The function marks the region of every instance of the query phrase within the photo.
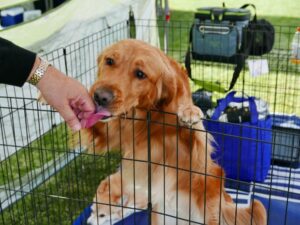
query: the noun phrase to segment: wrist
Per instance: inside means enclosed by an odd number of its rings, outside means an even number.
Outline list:
[[[37,86],[40,81],[41,80],[42,80],[45,75],[46,75],[47,71],[50,67],[51,66],[47,61],[42,59],[37,56],[36,57],[36,58],[32,69],[28,78],[27,77],[27,82],[35,86]]]
[[[42,92],[46,90],[52,90],[53,92],[53,89],[60,87],[66,83],[67,76],[53,66],[49,66],[44,75],[37,84],[36,87]]]
[[[40,65],[41,61],[39,57],[37,56],[36,55],[35,61],[32,68],[30,73],[26,81],[27,83],[29,81],[38,67]]]

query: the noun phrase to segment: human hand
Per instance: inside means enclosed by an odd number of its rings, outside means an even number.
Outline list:
[[[77,131],[82,128],[86,127],[88,118],[94,115],[95,111],[95,106],[92,99],[83,85],[76,80],[72,78],[68,77],[58,70],[52,66],[49,66],[45,74],[42,78],[38,83],[37,86],[46,102],[58,111],[72,130]]]

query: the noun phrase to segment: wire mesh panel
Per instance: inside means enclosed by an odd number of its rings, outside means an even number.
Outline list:
[[[84,192],[78,190],[79,180],[75,181],[80,173],[73,170],[81,170],[83,161],[88,160],[96,161],[100,158],[81,158],[77,163],[76,159],[81,153],[83,146],[70,146],[71,135],[64,122],[57,112],[48,106],[42,105],[36,101],[39,94],[26,83],[22,89],[9,86],[1,86],[0,114],[1,134],[0,142],[2,147],[0,152],[1,166],[0,184],[1,198],[1,224],[51,224],[55,223],[68,224],[81,212],[83,206],[78,207],[77,213],[72,212],[76,209],[71,207],[73,204],[71,199],[81,199],[74,193],[80,193],[85,196]],[[128,37],[129,33],[126,21],[106,30],[102,31],[63,48],[44,55],[51,64],[65,73],[79,80],[88,88],[95,79],[97,57],[104,47],[114,42]],[[106,166],[100,166],[104,163],[99,163],[101,170],[107,170]],[[86,170],[93,170],[96,164]],[[81,185],[85,190],[89,185]],[[68,201],[62,200],[69,197]],[[52,194],[54,198],[48,197]],[[91,165],[95,163],[87,163]]]
[[[224,220],[223,210],[228,206],[234,212],[233,221],[227,224],[254,224],[256,210],[263,211],[253,199],[262,201],[266,212],[268,224],[297,224],[296,213],[300,203],[300,180],[299,176],[300,128],[300,74],[299,65],[293,64],[290,58],[290,44],[294,31],[294,27],[276,26],[276,39],[273,51],[261,57],[249,57],[250,60],[268,59],[269,73],[257,77],[253,77],[246,66],[233,89],[247,95],[263,99],[268,104],[268,110],[273,122],[273,129],[239,125],[240,130],[247,129],[254,130],[257,136],[251,138],[240,135],[231,135],[221,130],[217,133],[223,142],[212,146],[210,134],[202,127],[191,128],[182,125],[176,113],[135,109],[115,120],[114,125],[106,122],[103,126],[105,141],[103,151],[99,152],[99,134],[95,128],[87,144],[84,133],[74,134],[68,130],[67,126],[57,112],[50,107],[36,102],[37,92],[28,86],[21,89],[8,86],[0,86],[0,123],[1,131],[0,146],[0,196],[1,204],[0,224],[86,224],[87,219],[90,224],[106,225],[111,224],[210,224],[213,210],[216,224],[223,224]],[[52,64],[63,72],[79,80],[88,88],[95,82],[97,71],[97,57],[104,48],[120,40],[136,36],[155,45],[162,41],[165,22],[159,21],[137,21],[134,25],[126,21],[45,55]],[[210,147],[217,148],[232,138],[241,144],[236,149],[238,157],[242,157],[244,143],[251,143],[256,160],[263,155],[258,146],[266,145],[270,147],[272,155],[265,179],[259,181],[228,177],[221,168],[215,165],[211,159]],[[224,98],[235,66],[231,64],[193,60],[191,87],[193,92],[203,89],[211,94],[211,109],[217,105],[217,99]],[[189,42],[190,22],[174,21],[169,24],[168,46],[161,45],[161,49],[168,49],[167,55],[183,64]],[[250,221],[240,222],[239,215],[243,213],[243,207],[249,207]],[[201,157],[193,154],[198,136],[202,140],[196,149],[201,150]],[[150,27],[158,30],[160,41],[153,37],[153,33],[149,32]],[[264,132],[272,133],[271,139],[265,140],[259,135]],[[259,161],[247,166],[258,170]],[[122,154],[125,148],[130,149],[131,155]],[[212,119],[203,120],[204,125]],[[132,220],[119,221],[126,217]],[[98,215],[91,215],[91,210]],[[231,125],[227,121],[223,125]],[[239,160],[236,165],[241,166]],[[140,154],[142,148],[145,152]]]

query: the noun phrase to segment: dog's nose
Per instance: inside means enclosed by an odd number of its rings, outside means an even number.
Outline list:
[[[94,94],[94,99],[99,106],[108,106],[112,101],[114,97],[113,93],[112,92],[112,91],[105,89],[97,89]]]

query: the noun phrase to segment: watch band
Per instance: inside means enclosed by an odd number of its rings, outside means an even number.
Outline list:
[[[50,64],[45,60],[41,58],[41,62],[40,64],[28,81],[28,83],[32,84],[32,85],[36,86],[45,73]]]

